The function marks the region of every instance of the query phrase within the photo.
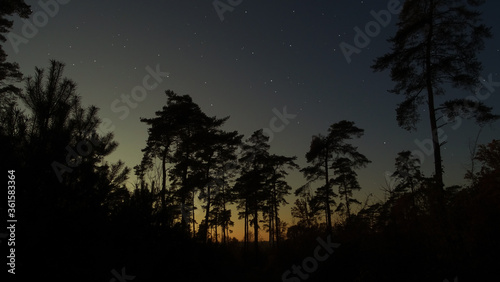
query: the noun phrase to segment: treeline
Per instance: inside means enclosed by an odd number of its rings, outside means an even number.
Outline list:
[[[120,161],[111,165],[105,159],[117,146],[112,133],[100,134],[96,106],[83,107],[76,92],[76,83],[63,76],[64,64],[52,60],[48,69],[35,69],[35,75],[24,79],[26,86],[9,96],[0,113],[1,148],[5,166],[16,171],[18,183],[19,220],[25,223],[19,228],[22,254],[33,254],[19,261],[20,273],[25,266],[50,269],[50,262],[42,258],[50,252],[58,263],[75,262],[103,267],[107,261],[139,259],[131,254],[119,256],[120,244],[128,245],[124,249],[142,250],[142,244],[152,244],[144,249],[150,251],[157,245],[169,248],[181,241],[180,246],[221,242],[225,246],[236,246],[229,236],[234,217],[229,205],[236,204],[239,218],[244,219],[243,253],[249,253],[250,234],[254,234],[252,255],[259,255],[259,233],[263,228],[268,232],[270,245],[276,247],[287,237],[286,223],[281,220],[279,210],[286,202],[285,197],[291,193],[292,188],[286,181],[287,171],[299,168],[294,157],[271,154],[267,136],[259,129],[245,140],[237,131],[228,132],[221,129],[228,118],[207,117],[188,95],[181,96],[166,90],[167,103],[153,118],[141,118],[148,126],[148,138],[141,163],[134,167],[138,182],[130,191],[125,185],[131,171]],[[354,137],[360,137],[364,131],[347,120],[331,125],[328,136],[314,136],[308,156],[312,166],[302,169],[311,181],[324,178],[327,184],[312,197],[315,211],[323,210],[326,215],[331,215],[335,195],[333,185],[338,184],[343,201],[339,208],[346,216],[350,216],[350,206],[357,201],[352,198],[352,190],[360,189],[354,170],[369,162],[356,148],[346,142]],[[203,202],[204,217],[197,226],[195,217],[195,196]],[[327,175],[331,165],[338,177],[330,179]],[[68,272],[59,270],[52,278],[62,278]],[[108,253],[92,260],[98,252]],[[331,219],[326,230],[332,232]],[[136,267],[138,262],[128,263]]]
[[[294,264],[302,268],[288,275],[284,281],[298,281],[302,274],[311,275],[312,281],[328,281],[336,279],[342,281],[443,281],[475,281],[492,279],[496,275],[493,270],[500,266],[499,246],[500,223],[500,140],[494,140],[488,144],[478,146],[475,158],[475,173],[470,168],[464,176],[468,181],[467,185],[446,187],[443,191],[444,206],[437,206],[439,194],[434,177],[425,177],[421,172],[419,162],[409,151],[400,152],[395,159],[395,168],[393,173],[394,185],[385,187],[385,201],[363,203],[359,212],[333,224],[333,242],[342,244],[325,262],[318,264],[317,271],[310,273],[305,270],[311,268],[311,264],[302,264],[304,258],[310,257],[317,244],[317,238],[326,238],[324,217],[318,216],[318,204],[314,199],[310,185],[306,185],[297,190],[298,198],[292,210],[293,216],[299,219],[298,223],[287,230],[287,249],[295,250],[293,260],[288,251],[284,253],[282,258],[289,261],[288,268]],[[306,241],[306,248],[296,247]],[[337,205],[337,211],[341,205]]]
[[[247,248],[250,241],[250,230],[253,226],[253,239],[255,250],[258,250],[259,232],[262,225],[268,233],[271,245],[279,244],[286,234],[286,223],[281,220],[279,214],[280,205],[287,204],[285,197],[290,194],[292,189],[285,179],[288,169],[299,169],[295,156],[288,157],[269,153],[269,137],[263,134],[263,130],[258,130],[245,140],[236,131],[228,132],[221,129],[228,117],[220,119],[206,116],[188,95],[180,96],[171,91],[167,91],[168,102],[161,111],[156,112],[156,117],[140,119],[149,126],[149,135],[141,164],[135,167],[141,193],[152,193],[152,197],[156,197],[155,207],[158,215],[157,225],[172,228],[177,227],[184,230],[186,234],[204,241],[218,242],[218,231],[220,227],[222,244],[226,242],[230,228],[233,224],[229,205],[237,204],[239,218],[244,220],[244,243]],[[327,183],[317,190],[311,200],[318,204],[313,208],[317,212],[323,209],[330,234],[332,224],[331,217],[335,194],[333,190],[333,185],[339,185],[339,194],[343,200],[336,209],[347,217],[351,215],[351,205],[359,203],[352,195],[352,191],[361,189],[357,181],[355,170],[371,162],[347,141],[363,134],[363,130],[358,128],[351,121],[341,121],[332,125],[327,136],[314,136],[307,158],[312,165],[302,170],[311,183],[322,178]],[[195,215],[195,196],[204,203],[202,207],[205,215],[197,230]],[[329,177],[329,169],[333,169],[334,178]]]
[[[246,139],[236,131],[226,131],[221,129],[228,118],[208,117],[189,96],[166,91],[167,103],[153,118],[141,118],[149,127],[143,160],[134,168],[138,183],[131,190],[124,185],[131,171],[120,161],[110,165],[105,159],[117,146],[112,134],[99,135],[97,107],[81,107],[75,83],[63,76],[63,63],[52,61],[48,70],[36,69],[34,76],[25,78],[25,88],[4,105],[0,114],[3,166],[16,170],[18,182],[19,228],[20,254],[27,256],[18,260],[20,272],[26,266],[47,270],[56,261],[58,272],[46,276],[62,279],[83,265],[93,270],[82,277],[108,276],[110,270],[127,266],[131,273],[151,277],[156,271],[151,265],[187,261],[191,264],[178,266],[188,278],[190,269],[199,268],[216,273],[227,273],[209,257],[216,256],[237,272],[249,274],[253,264],[259,271],[252,274],[294,281],[302,276],[300,270],[283,275],[286,269],[300,261],[318,238],[328,238],[342,245],[311,277],[322,280],[332,274],[325,269],[333,268],[337,278],[368,280],[372,277],[401,280],[410,272],[415,281],[460,274],[463,278],[481,271],[486,273],[500,261],[497,256],[500,212],[500,140],[478,146],[475,161],[481,165],[466,172],[470,185],[446,187],[441,195],[434,177],[425,177],[420,170],[419,160],[408,151],[401,151],[395,159],[394,187],[386,187],[386,202],[361,203],[352,193],[361,189],[355,172],[371,162],[349,141],[362,137],[364,131],[350,121],[340,121],[331,125],[325,134],[314,135],[305,156],[309,165],[299,169],[295,156],[271,155],[267,137],[259,129]],[[289,227],[280,217],[280,208],[287,203],[285,198],[293,192],[297,198],[291,212],[298,224]],[[240,247],[230,235],[235,215],[230,207],[237,206],[238,217],[244,221],[244,239]],[[304,173],[306,184],[294,190],[286,181],[286,174],[294,168]],[[263,230],[268,231],[270,248],[259,248],[259,233]],[[204,216],[198,225],[195,218],[196,196],[201,202]],[[155,260],[141,258],[152,251]],[[54,260],[43,259],[46,254],[54,255]],[[22,102],[27,111],[19,109],[18,102]],[[353,204],[361,208],[354,214]],[[331,220],[336,213],[339,220]]]
[[[134,168],[139,181],[138,188],[139,193],[150,193],[155,200],[154,207],[157,214],[157,220],[154,224],[171,228],[180,228],[186,235],[204,241],[219,242],[219,230],[222,243],[226,243],[229,239],[230,227],[234,225],[230,205],[237,204],[240,218],[244,219],[245,232],[244,237],[245,247],[250,242],[249,231],[252,225],[255,247],[258,248],[258,237],[262,216],[269,235],[269,242],[280,242],[282,225],[278,213],[280,205],[286,202],[284,197],[290,193],[291,187],[285,182],[286,168],[298,168],[294,161],[297,158],[277,155],[269,153],[268,137],[264,135],[262,130],[256,131],[243,142],[243,136],[236,131],[228,132],[221,129],[228,118],[207,117],[188,95],[180,96],[171,91],[166,91],[168,101],[161,111],[156,112],[156,117],[140,119],[149,126],[147,145],[143,150],[144,156],[141,164]],[[197,229],[195,215],[196,206],[195,202],[197,196],[203,203],[204,216]]]
[[[24,77],[16,63],[7,63],[5,52],[0,48],[0,149],[3,171],[16,170],[16,270],[21,278],[82,281],[108,280],[143,281],[161,280],[278,281],[440,281],[447,280],[474,281],[488,279],[500,265],[500,140],[494,140],[473,150],[473,165],[464,176],[469,181],[467,185],[446,187],[442,179],[444,173],[438,129],[459,118],[475,120],[481,127],[494,122],[500,117],[480,101],[468,99],[452,99],[439,104],[434,99],[445,94],[448,86],[469,90],[477,86],[481,65],[475,55],[483,46],[483,39],[491,36],[490,29],[480,24],[479,13],[473,10],[482,1],[405,1],[397,34],[391,40],[393,51],[375,60],[374,71],[390,70],[395,86],[392,92],[406,97],[396,110],[398,125],[407,130],[415,129],[420,119],[420,106],[427,106],[434,149],[434,173],[430,177],[422,174],[419,160],[407,150],[395,156],[394,186],[387,187],[385,200],[378,202],[361,201],[352,195],[361,188],[357,180],[357,171],[367,166],[371,161],[350,142],[365,132],[349,120],[336,121],[312,138],[309,149],[303,148],[308,166],[300,168],[296,163],[296,157],[271,154],[268,138],[261,129],[246,137],[222,128],[228,118],[208,117],[189,96],[166,91],[166,105],[152,116],[140,119],[149,127],[142,161],[133,168],[137,181],[134,187],[124,185],[133,171],[122,162],[108,163],[105,158],[118,147],[112,133],[100,134],[97,106],[83,107],[76,91],[76,83],[63,76],[64,64],[53,60],[47,69],[36,68],[32,76]],[[29,17],[30,9],[23,1],[3,1],[1,7],[1,32],[9,31],[13,23],[7,16]],[[289,227],[281,218],[280,210],[293,192],[297,198],[291,211],[298,224]],[[294,190],[285,180],[290,170],[300,170],[304,175],[304,185]],[[244,221],[244,239],[241,245],[230,236],[236,215]],[[269,248],[257,239],[263,230],[268,232]],[[202,208],[203,218],[196,219],[196,208]],[[7,213],[3,204],[0,212]]]

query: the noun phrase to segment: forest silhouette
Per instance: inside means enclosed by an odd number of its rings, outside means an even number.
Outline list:
[[[434,95],[446,95],[447,86],[468,90],[477,86],[481,65],[476,56],[492,32],[480,23],[480,14],[471,10],[479,1],[405,1],[396,35],[390,39],[393,50],[374,61],[373,71],[389,70],[396,87],[390,91],[405,97],[396,110],[398,125],[407,130],[414,130],[420,120],[419,105],[427,106],[430,117],[435,167],[433,175],[427,176],[421,171],[420,160],[406,150],[388,158],[394,159],[393,186],[386,187],[384,201],[372,203],[355,198],[353,193],[362,189],[356,173],[371,163],[362,149],[353,145],[353,139],[363,138],[364,130],[349,120],[333,121],[325,131],[312,136],[310,147],[303,150],[308,166],[299,168],[295,157],[272,154],[268,137],[261,128],[249,136],[222,129],[230,117],[207,116],[189,95],[182,95],[170,90],[165,91],[166,105],[140,119],[148,128],[141,162],[130,169],[121,160],[111,164],[106,159],[119,145],[112,132],[103,134],[99,129],[102,121],[96,106],[84,107],[76,91],[77,83],[64,75],[64,63],[53,60],[44,68],[36,68],[33,74],[21,74],[17,64],[8,62],[4,49],[0,49],[0,147],[3,173],[15,169],[17,214],[20,223],[16,230],[16,278],[56,281],[322,281],[441,281],[445,280],[478,281],[489,278],[500,266],[500,139],[477,145],[472,157],[475,163],[463,177],[468,181],[466,185],[446,187],[443,182],[444,171],[438,129],[458,117],[472,119],[482,127],[498,120],[492,109],[481,102],[454,98],[435,106]],[[29,17],[29,7],[22,1],[1,1],[2,33],[13,27],[7,16]],[[285,178],[293,169],[304,174],[304,186],[292,187]],[[239,241],[230,235],[236,218],[244,221],[243,240]],[[296,224],[285,223],[281,209],[289,204]],[[133,173],[137,180],[134,188],[125,184]],[[196,209],[203,210],[203,218],[196,218]],[[286,202],[287,196],[295,196],[295,203]],[[7,207],[2,205],[2,214],[7,214]]]

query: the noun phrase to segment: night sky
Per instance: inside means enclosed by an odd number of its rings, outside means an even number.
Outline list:
[[[390,46],[386,40],[396,32],[397,14],[391,14],[391,19],[378,30],[371,30],[370,42],[347,60],[340,47],[342,41],[354,47],[355,27],[365,30],[366,25],[375,20],[370,12],[399,7],[398,1],[308,1],[302,0],[262,1],[188,1],[184,0],[170,1],[79,1],[75,0],[44,11],[37,1],[25,1],[32,7],[33,13],[28,21],[38,23],[35,31],[17,17],[12,33],[27,38],[15,46],[8,41],[5,46],[9,61],[18,62],[24,75],[33,75],[35,66],[46,68],[52,58],[66,63],[65,76],[75,81],[84,106],[93,104],[100,108],[99,116],[109,123],[120,145],[108,161],[122,159],[130,168],[140,162],[147,137],[147,127],[139,121],[139,117],[150,117],[166,103],[165,90],[170,89],[181,95],[189,93],[206,114],[219,117],[230,116],[225,129],[237,130],[247,138],[259,128],[275,128],[270,144],[272,153],[298,157],[299,166],[306,167],[305,154],[308,150],[312,135],[326,133],[329,125],[344,119],[354,121],[358,127],[365,129],[365,135],[355,143],[372,162],[367,168],[357,171],[362,190],[354,195],[363,202],[368,194],[373,193],[372,202],[384,198],[380,188],[385,185],[387,171],[393,171],[395,156],[402,150],[420,151],[423,157],[423,168],[427,177],[432,173],[433,156],[418,146],[431,136],[425,111],[416,132],[408,132],[397,126],[395,108],[403,98],[386,92],[393,87],[388,72],[374,73],[370,67],[375,58],[388,52]],[[443,148],[445,185],[462,184],[465,171],[469,163],[468,142],[476,137],[479,127],[468,121],[443,128],[448,142]],[[486,49],[479,55],[484,67],[481,77],[499,82],[500,54],[500,1],[488,1],[482,8],[484,22],[493,28],[494,38],[486,41]],[[148,81],[150,88],[140,102],[132,99],[130,106],[122,101],[122,95],[130,96],[133,89],[143,85],[143,80],[151,72],[146,69],[160,70],[161,75]],[[496,108],[493,113],[500,113],[500,84],[481,89],[483,102]],[[498,122],[489,127],[484,127],[478,143],[483,144],[500,137]],[[299,171],[290,174],[289,183],[294,189],[304,184],[305,180]],[[445,98],[457,98],[475,94],[451,89]],[[281,210],[281,215],[291,224],[289,205]],[[276,116],[284,115],[285,108],[288,116],[285,123]],[[226,11],[217,13],[214,3],[221,9],[231,7]],[[133,188],[134,179],[132,173],[128,188]],[[294,203],[291,195],[288,203]]]

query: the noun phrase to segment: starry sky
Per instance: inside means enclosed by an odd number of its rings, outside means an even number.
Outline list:
[[[269,1],[232,0],[106,1],[47,1],[58,6],[41,7],[39,2],[27,0],[34,12],[28,20],[16,19],[12,33],[25,39],[14,44],[11,40],[4,44],[9,61],[18,62],[24,75],[33,75],[35,66],[46,68],[52,58],[66,63],[65,75],[76,82],[84,105],[95,105],[100,108],[99,116],[109,123],[120,146],[108,159],[113,162],[121,158],[130,168],[139,163],[147,136],[147,127],[139,121],[139,117],[152,117],[166,102],[165,90],[170,89],[181,95],[189,93],[206,114],[219,117],[230,116],[225,129],[237,130],[247,138],[257,129],[272,128],[271,152],[288,156],[297,156],[299,165],[306,166],[305,156],[313,134],[326,134],[329,125],[344,119],[353,121],[366,132],[361,139],[353,142],[372,162],[367,168],[357,171],[362,190],[355,194],[361,202],[372,192],[372,202],[385,198],[381,188],[386,185],[386,174],[393,171],[395,156],[402,150],[420,151],[424,173],[429,177],[433,170],[433,159],[425,145],[431,137],[425,110],[416,132],[407,132],[397,126],[395,108],[402,98],[386,92],[393,87],[388,72],[373,73],[370,67],[374,59],[390,51],[387,39],[396,32],[397,15],[390,12],[391,18],[371,31],[370,41],[347,59],[340,47],[342,43],[355,46],[356,26],[362,30],[375,19],[372,12],[391,11],[403,3],[393,0],[351,1],[346,0],[328,1],[283,0]],[[443,148],[445,185],[462,184],[465,171],[469,164],[469,143],[477,135],[479,127],[468,120],[442,128],[448,142]],[[493,39],[486,40],[486,48],[479,56],[484,66],[482,77],[493,82],[500,81],[500,22],[497,14],[500,9],[500,2],[488,1],[481,9],[485,23],[493,28]],[[132,90],[144,85],[144,78],[156,71],[162,75],[148,81],[149,88],[143,97],[128,104],[122,100],[123,95],[130,97]],[[500,106],[500,85],[481,90],[483,102],[490,106]],[[499,136],[499,122],[482,130],[478,143],[486,143]],[[293,171],[287,180],[294,189],[306,183],[301,173]],[[474,94],[451,89],[445,97],[458,98]],[[290,205],[282,209],[282,214],[291,224]],[[291,195],[288,203],[294,203]],[[278,117],[287,117],[284,122]]]

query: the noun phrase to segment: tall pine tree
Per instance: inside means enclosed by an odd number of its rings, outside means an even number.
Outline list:
[[[404,95],[405,99],[396,108],[398,125],[409,131],[416,129],[416,125],[420,120],[420,106],[427,105],[433,146],[435,179],[437,200],[438,205],[443,205],[443,169],[441,153],[441,145],[438,132],[439,128],[446,124],[444,116],[450,121],[458,115],[475,118],[478,123],[490,122],[498,117],[491,114],[491,108],[484,106],[481,102],[477,102],[466,99],[452,99],[439,105],[438,97],[444,95],[450,87],[471,91],[475,90],[479,83],[479,78],[482,67],[477,57],[477,53],[484,48],[484,39],[491,37],[490,29],[481,23],[480,12],[473,10],[485,1],[447,0],[407,0],[404,4],[402,11],[399,16],[398,29],[396,35],[388,40],[392,45],[392,51],[378,58],[372,67],[376,71],[390,70],[392,79],[396,84],[390,92]]]

